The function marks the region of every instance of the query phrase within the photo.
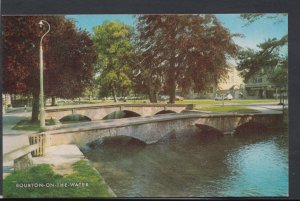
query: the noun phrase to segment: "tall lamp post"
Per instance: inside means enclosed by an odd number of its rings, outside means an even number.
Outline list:
[[[45,119],[44,102],[44,94],[43,77],[43,48],[42,43],[43,39],[48,32],[49,34],[50,29],[50,25],[47,21],[43,20],[40,20],[38,24],[41,26],[39,27],[43,27],[45,24],[48,25],[48,29],[45,34],[41,37],[40,44],[40,53],[39,57],[40,61],[40,98],[39,96],[40,102],[40,127],[43,128],[45,127]]]

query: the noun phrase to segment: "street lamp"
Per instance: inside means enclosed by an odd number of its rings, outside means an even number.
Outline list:
[[[40,44],[40,53],[39,57],[40,61],[40,127],[43,128],[45,127],[45,119],[44,102],[44,94],[43,77],[43,48],[42,43],[43,39],[45,36],[50,30],[50,25],[47,21],[43,20],[40,20],[38,24],[39,24],[40,27],[42,27],[46,24],[48,25],[48,29],[45,34],[41,37]]]

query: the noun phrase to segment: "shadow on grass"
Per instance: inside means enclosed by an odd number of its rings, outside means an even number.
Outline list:
[[[41,130],[39,121],[34,122],[30,122],[32,121],[27,119],[26,120],[22,120],[17,123],[12,129],[15,130],[34,131],[39,131]],[[47,119],[46,122],[46,126],[55,125],[55,121],[52,119]]]

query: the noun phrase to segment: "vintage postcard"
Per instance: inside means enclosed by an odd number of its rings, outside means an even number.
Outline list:
[[[3,194],[4,198],[113,197],[289,197],[288,106],[288,13],[184,14],[146,14],[27,15],[2,15],[3,51],[2,60],[3,68],[2,114],[3,124]]]

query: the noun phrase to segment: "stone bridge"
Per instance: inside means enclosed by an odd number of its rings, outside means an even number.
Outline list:
[[[201,125],[219,130],[225,134],[232,133],[234,132],[236,128],[250,122],[260,124],[262,124],[267,127],[282,122],[282,114],[267,113],[247,114],[235,114],[231,113],[217,114],[207,114],[195,112],[196,113],[190,112],[191,113],[169,114],[145,117],[137,117],[120,119],[106,120],[73,124],[61,129],[43,132],[46,136],[47,147],[48,146],[63,144],[77,144],[78,148],[83,148],[86,144],[94,141],[100,138],[116,136],[128,136],[142,141],[148,144],[154,143],[169,133],[174,131],[188,128],[192,128],[196,126],[201,127]]]
[[[193,109],[193,105],[183,104],[124,104],[102,105],[104,104],[98,105],[87,105],[67,106],[62,108],[57,107],[53,107],[45,110],[45,115],[46,119],[51,119],[61,120],[62,118],[70,115],[79,114],[89,118],[91,121],[98,120],[102,119],[108,115],[118,111],[122,111],[131,113],[137,116],[151,116],[162,113],[179,113],[183,111],[189,109],[187,110]]]

